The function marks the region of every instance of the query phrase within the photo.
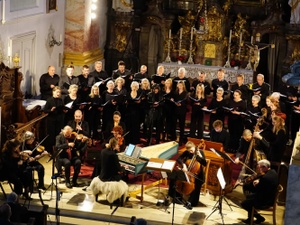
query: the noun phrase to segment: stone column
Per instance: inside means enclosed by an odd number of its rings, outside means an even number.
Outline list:
[[[75,74],[81,73],[81,66],[86,64],[87,65],[92,65],[95,61],[104,59],[103,53],[103,49],[100,48],[100,43],[104,41],[100,39],[105,39],[105,35],[100,35],[102,27],[100,26],[101,20],[100,16],[106,9],[102,6],[100,1],[96,2],[97,9],[95,10],[96,18],[92,19],[92,1],[80,0],[66,0],[65,23],[64,53],[64,62],[63,60],[64,67],[72,62],[75,67]],[[104,12],[104,16],[106,13]]]

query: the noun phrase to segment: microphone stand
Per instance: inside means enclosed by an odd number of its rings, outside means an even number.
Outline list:
[[[61,175],[58,173],[56,174],[54,173],[55,169],[55,163],[57,158],[61,153],[63,150],[64,149],[59,149],[56,154],[54,154],[50,157],[46,163],[50,162],[52,159],[52,173],[51,178],[52,180],[50,184],[46,189],[44,192],[44,195],[48,189],[51,188],[51,191],[50,200],[52,200],[53,187],[56,187],[54,188],[58,189],[57,182],[57,178]],[[54,183],[54,178],[56,181],[56,183]]]

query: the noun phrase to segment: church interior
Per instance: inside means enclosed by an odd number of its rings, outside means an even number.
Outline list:
[[[0,105],[1,149],[7,140],[19,138],[27,131],[31,130],[40,141],[47,135],[45,121],[48,115],[42,110],[46,102],[41,102],[40,79],[51,65],[59,76],[66,76],[66,68],[71,64],[74,68],[74,75],[80,75],[85,64],[93,71],[95,62],[101,61],[106,72],[110,75],[118,68],[118,62],[122,60],[132,75],[138,73],[142,65],[146,65],[148,75],[156,74],[158,66],[163,66],[166,74],[170,74],[171,78],[177,77],[179,68],[184,67],[187,72],[186,76],[191,83],[198,78],[199,71],[204,71],[209,82],[216,78],[219,69],[224,68],[226,81],[232,86],[235,82],[237,74],[244,74],[245,85],[252,85],[256,80],[258,74],[263,74],[272,91],[278,91],[282,85],[293,86],[299,91],[300,81],[300,73],[296,63],[300,61],[300,0],[106,0],[2,0],[0,15]],[[199,204],[191,210],[184,205],[176,204],[165,204],[168,190],[167,180],[162,173],[150,169],[139,174],[130,175],[129,180],[128,201],[123,205],[110,205],[107,201],[107,196],[101,195],[97,203],[92,192],[81,190],[91,182],[91,166],[82,165],[79,177],[80,187],[66,188],[59,177],[53,177],[53,163],[44,158],[40,162],[45,168],[45,186],[49,188],[45,191],[35,191],[32,195],[32,201],[22,199],[19,203],[28,208],[30,216],[36,219],[33,223],[12,223],[16,224],[62,224],[191,224],[207,225],[222,224],[246,224],[241,221],[247,217],[247,212],[240,207],[245,197],[241,186],[233,188],[240,169],[230,161],[216,157],[210,150],[210,141],[204,137],[206,158],[210,160],[205,186],[202,190]],[[261,224],[297,224],[299,212],[299,179],[299,150],[300,140],[298,132],[296,137],[286,149],[282,161],[278,166],[279,181],[284,190],[275,202],[275,211],[266,216],[266,221]],[[0,201],[4,204],[6,196],[12,189],[9,183],[0,177]],[[176,153],[164,158],[170,161],[184,151],[186,147],[176,145]],[[221,166],[225,177],[225,186],[221,187],[217,171]],[[97,143],[90,151],[94,153],[101,144]],[[141,141],[142,152],[151,146],[146,147]],[[277,223],[273,223],[272,213],[277,217]],[[208,120],[205,116],[204,126],[208,128]],[[212,145],[211,148],[221,149],[220,145]],[[155,155],[145,158],[160,158]],[[186,124],[186,129],[190,124],[190,118]]]

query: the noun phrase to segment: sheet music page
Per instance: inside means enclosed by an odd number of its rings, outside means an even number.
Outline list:
[[[220,185],[223,191],[225,188],[226,182],[225,181],[223,173],[221,168],[219,168],[217,172],[217,177],[219,181]]]
[[[164,169],[166,169],[172,171],[175,163],[175,161],[164,161],[164,163],[163,163],[161,168]]]
[[[65,105],[65,107],[70,108],[71,108],[74,101],[71,101],[71,102]]]
[[[151,162],[149,161],[147,165],[147,167],[156,168],[161,168],[162,167],[162,163],[156,162]]]

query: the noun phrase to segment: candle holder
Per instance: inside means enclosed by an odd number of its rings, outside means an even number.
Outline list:
[[[165,60],[166,63],[171,63],[170,50],[170,46],[171,38],[168,38],[168,45],[167,56]]]
[[[190,42],[189,55],[189,57],[187,63],[188,64],[194,64],[194,62],[192,56],[192,51],[193,41],[191,38]]]
[[[181,49],[182,43],[182,39],[180,38],[179,42],[178,55],[179,56],[181,56]],[[181,60],[178,59],[178,64],[182,64]]]

